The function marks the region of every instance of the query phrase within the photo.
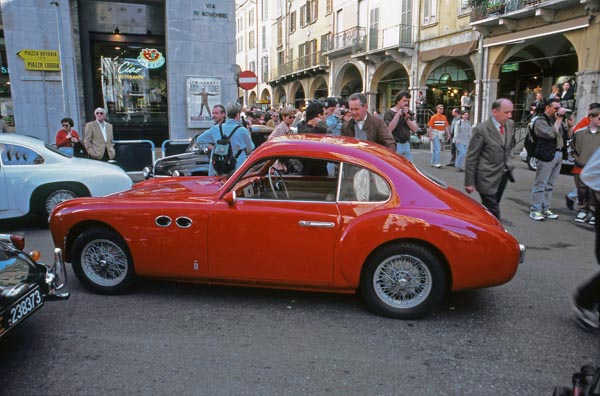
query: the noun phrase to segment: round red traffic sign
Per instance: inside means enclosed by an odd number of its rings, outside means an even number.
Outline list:
[[[239,87],[246,90],[252,89],[257,86],[258,80],[258,79],[255,73],[249,70],[247,70],[239,73],[238,82]]]

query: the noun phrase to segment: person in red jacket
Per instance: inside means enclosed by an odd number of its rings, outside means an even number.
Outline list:
[[[73,120],[70,118],[63,118],[61,121],[62,128],[57,132],[55,137],[56,143],[57,148],[62,152],[68,155],[73,156],[74,152],[73,148],[74,144],[79,142],[79,136],[77,132],[72,128],[74,124]]]

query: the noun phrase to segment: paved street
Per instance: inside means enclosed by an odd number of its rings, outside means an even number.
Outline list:
[[[528,218],[529,190],[535,174],[515,157],[517,183],[509,184],[500,208],[508,231],[528,247],[526,260],[511,283],[495,288],[451,294],[430,317],[416,321],[400,321],[374,316],[356,296],[179,284],[171,282],[144,281],[134,293],[122,296],[100,296],[84,291],[69,269],[71,299],[65,302],[50,302],[0,342],[0,387],[2,395],[138,395],[142,394],[251,395],[551,395],[554,385],[571,385],[571,376],[583,364],[596,360],[600,352],[598,336],[581,331],[571,320],[570,296],[576,286],[599,268],[593,255],[593,226],[574,224],[574,213],[564,207],[564,194],[574,186],[571,176],[560,175],[553,200],[560,218],[537,223]],[[415,162],[462,191],[464,175],[453,168],[432,169],[429,165],[430,153],[425,150],[414,151]],[[49,231],[36,227],[16,228],[12,230],[26,233],[27,249],[40,249],[45,259],[50,261],[52,249]],[[448,151],[442,152],[442,159],[448,162]]]

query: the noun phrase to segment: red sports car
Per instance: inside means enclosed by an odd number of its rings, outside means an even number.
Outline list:
[[[55,246],[63,249],[79,280],[94,292],[110,294],[128,291],[137,276],[207,283],[351,293],[360,292],[369,307],[379,314],[403,319],[419,317],[431,311],[448,291],[486,287],[503,284],[514,277],[525,250],[487,210],[462,193],[427,175],[402,157],[377,144],[348,138],[318,135],[297,135],[274,139],[257,149],[231,177],[182,177],[150,180],[139,183],[131,190],[106,197],[73,199],[60,204],[52,214],[50,226]]]

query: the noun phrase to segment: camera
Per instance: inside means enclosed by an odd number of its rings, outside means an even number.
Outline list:
[[[340,111],[341,116],[345,116],[349,111],[349,109],[342,108]]]
[[[412,110],[408,109],[404,109],[400,110],[402,111],[401,115],[403,116],[407,114],[411,117],[414,117],[415,113]]]

